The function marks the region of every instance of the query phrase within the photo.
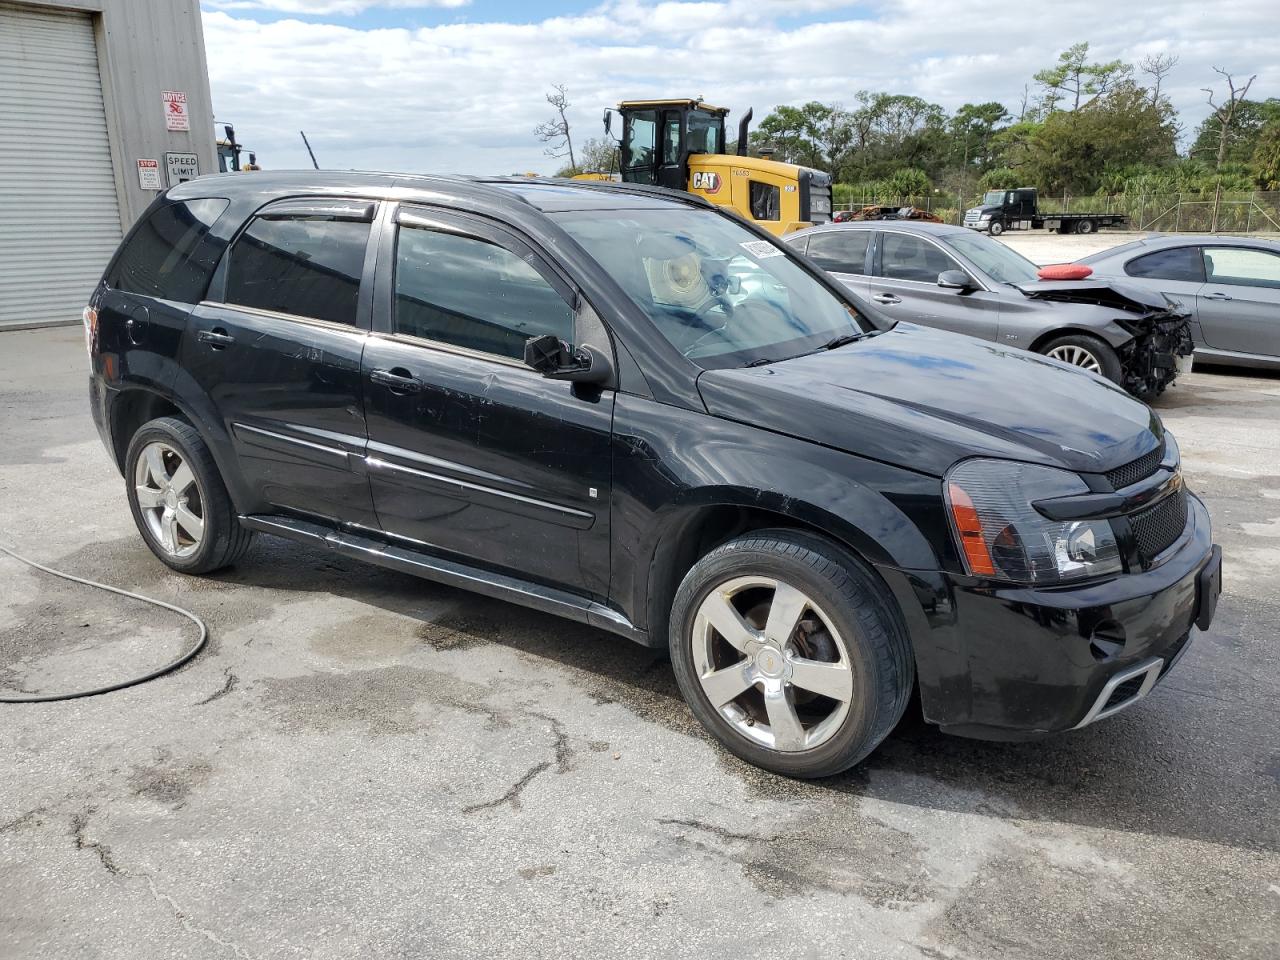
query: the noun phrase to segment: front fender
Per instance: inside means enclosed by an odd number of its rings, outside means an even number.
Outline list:
[[[690,536],[696,519],[710,510],[726,507],[760,511],[822,532],[853,550],[873,565],[899,569],[936,570],[950,562],[950,542],[938,479],[764,430],[630,396],[620,396],[615,406],[612,583],[611,598],[639,625],[650,625],[655,584],[682,538]]]

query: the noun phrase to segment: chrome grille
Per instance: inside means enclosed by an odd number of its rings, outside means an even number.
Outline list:
[[[1114,489],[1118,490],[1144,479],[1154,473],[1162,461],[1165,451],[1165,446],[1163,442],[1157,448],[1137,459],[1108,472],[1106,476]]]
[[[1166,497],[1154,506],[1130,516],[1129,521],[1140,554],[1144,561],[1151,561],[1177,541],[1186,527],[1188,516],[1187,492],[1180,487],[1174,493]]]

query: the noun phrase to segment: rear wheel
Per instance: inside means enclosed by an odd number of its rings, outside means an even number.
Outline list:
[[[127,495],[135,521],[147,545],[163,563],[180,572],[195,574],[211,572],[238,561],[252,540],[252,533],[242,527],[206,444],[190,423],[166,416],[144,424],[131,439],[126,455]]]
[[[1096,228],[1096,224],[1092,221],[1088,220],[1078,221],[1076,228],[1076,232],[1079,234],[1084,235],[1093,233]]]
[[[671,654],[678,683],[696,718],[730,751],[750,763],[787,776],[810,778],[835,774],[859,762],[881,742],[902,715],[914,683],[914,665],[903,625],[884,584],[844,550],[818,537],[793,531],[773,530],[745,535],[715,549],[692,567],[677,593],[671,616]]]
[[[1101,375],[1114,383],[1120,384],[1122,377],[1122,368],[1118,355],[1105,341],[1083,334],[1057,337],[1043,345],[1041,352],[1046,356]]]

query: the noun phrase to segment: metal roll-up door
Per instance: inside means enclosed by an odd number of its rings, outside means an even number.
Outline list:
[[[119,208],[109,146],[93,24],[90,14],[33,10],[0,3],[0,329],[18,324],[76,321],[121,237]]]

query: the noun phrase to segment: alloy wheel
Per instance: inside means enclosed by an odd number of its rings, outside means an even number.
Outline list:
[[[181,454],[173,447],[161,441],[154,441],[143,448],[136,461],[134,487],[139,510],[154,540],[170,556],[179,559],[190,557],[198,550],[204,535],[204,501],[195,475]]]
[[[1087,370],[1091,372],[1102,373],[1101,363],[1095,354],[1086,348],[1072,344],[1064,344],[1048,351],[1047,356]]]
[[[785,752],[809,751],[830,739],[841,728],[853,701],[854,679],[850,658],[843,638],[817,602],[795,586],[773,578],[752,576],[734,578],[715,587],[703,600],[695,616],[692,639],[693,664],[704,695],[724,719],[742,736],[764,747]]]

